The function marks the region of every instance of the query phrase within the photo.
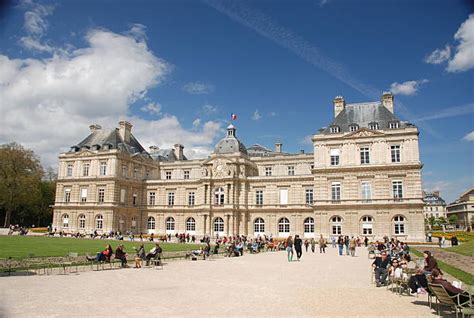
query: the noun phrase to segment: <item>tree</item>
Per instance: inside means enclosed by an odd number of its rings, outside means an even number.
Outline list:
[[[41,201],[41,182],[43,174],[43,170],[38,159],[35,155],[33,151],[25,149],[20,145],[16,143],[11,143],[0,146],[0,205],[5,212],[4,227],[10,226],[12,214],[16,212],[20,208],[35,206],[39,206]]]
[[[437,221],[439,223],[437,224],[444,225],[448,223],[445,217],[439,217]]]
[[[432,227],[434,226],[436,222],[436,218],[434,216],[430,216],[428,219],[428,222],[430,226],[430,228],[434,228]]]
[[[453,225],[457,223],[458,218],[457,215],[453,214],[454,215],[450,215],[448,219],[449,224]]]

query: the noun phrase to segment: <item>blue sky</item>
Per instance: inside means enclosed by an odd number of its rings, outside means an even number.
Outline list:
[[[191,157],[206,157],[221,136],[232,112],[237,114],[238,137],[248,146],[258,143],[271,147],[277,142],[283,142],[284,151],[312,150],[308,137],[333,119],[332,99],[337,95],[343,95],[348,103],[377,100],[385,89],[395,92],[395,111],[402,119],[416,123],[420,128],[420,143],[424,188],[428,190],[440,189],[449,202],[474,183],[473,165],[474,115],[473,81],[474,67],[474,17],[467,1],[210,1],[28,1],[12,2],[1,9],[0,32],[0,106],[6,111],[0,122],[0,142],[18,141],[37,152],[45,165],[56,166],[56,155],[87,136],[89,124],[98,123],[105,127],[115,127],[118,119],[125,118],[133,122],[135,134],[146,147],[154,143],[164,148],[181,141]]]

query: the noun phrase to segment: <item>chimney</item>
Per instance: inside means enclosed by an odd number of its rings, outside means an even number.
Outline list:
[[[149,152],[152,153],[157,152],[159,149],[159,147],[155,145],[153,145],[149,147]]]
[[[276,143],[275,146],[275,152],[278,153],[282,153],[282,143]]]
[[[304,154],[306,152],[304,150],[300,150],[300,154]]]
[[[345,109],[345,105],[346,105],[344,98],[341,96],[336,96],[334,100],[333,99],[334,109],[334,117],[338,117],[336,116]]]
[[[119,122],[119,133],[124,142],[128,144],[130,143],[130,138],[132,125],[128,122],[123,120]]]
[[[439,197],[440,196],[440,192],[438,191],[433,191],[433,195],[436,197]]]
[[[386,108],[392,113],[394,113],[394,97],[392,93],[390,92],[383,92],[382,99],[381,97],[382,105]]]
[[[92,124],[94,125],[90,125],[89,128],[91,133],[95,132],[96,130],[100,130],[102,127],[101,126],[97,124]]]
[[[183,160],[184,157],[183,152],[184,146],[180,144],[175,144],[174,147],[174,151],[177,158],[177,160]]]

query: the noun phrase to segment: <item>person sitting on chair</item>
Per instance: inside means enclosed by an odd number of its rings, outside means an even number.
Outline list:
[[[380,257],[376,257],[373,263],[372,264],[373,269],[374,267],[376,286],[379,287],[385,284],[388,272],[388,268],[390,264],[390,258],[388,257],[386,251],[382,252]]]
[[[443,286],[450,296],[451,296],[459,295],[459,300],[460,304],[465,304],[469,302],[470,298],[468,293],[461,289],[456,287],[449,282],[447,280],[443,278],[442,274],[439,270],[435,269],[433,269],[432,274],[431,272],[432,278],[431,284],[435,284]]]
[[[149,266],[150,260],[157,257],[159,258],[162,252],[162,248],[159,245],[159,243],[155,243],[155,248],[154,246],[146,256],[146,266]]]
[[[431,272],[435,269],[439,271],[442,274],[441,270],[439,268],[436,260],[432,255],[430,251],[425,251],[424,250],[423,255],[425,259],[425,264],[424,268],[425,274],[431,274]]]
[[[108,244],[107,246],[106,244],[106,248],[104,251],[100,252],[97,253],[95,257],[92,257],[86,256],[86,259],[90,261],[94,261],[101,262],[105,261],[109,262],[111,257],[113,253],[112,247]]]
[[[121,262],[121,267],[127,267],[127,259],[126,257],[127,255],[124,250],[124,245],[118,245],[118,246],[115,253],[115,258],[120,260]]]
[[[134,259],[135,263],[135,268],[141,268],[142,266],[142,261],[146,259],[145,250],[144,251],[144,246],[145,245],[141,244],[138,249],[136,253],[136,255]]]

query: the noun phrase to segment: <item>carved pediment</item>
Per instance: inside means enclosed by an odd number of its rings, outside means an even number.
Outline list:
[[[368,137],[374,137],[383,136],[384,134],[378,131],[370,130],[366,128],[362,128],[345,136],[343,137],[345,138],[349,138]]]

